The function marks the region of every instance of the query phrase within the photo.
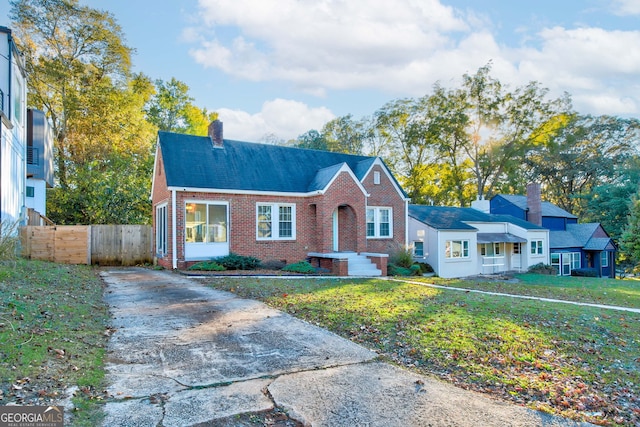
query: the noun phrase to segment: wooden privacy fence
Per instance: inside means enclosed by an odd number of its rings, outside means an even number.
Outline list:
[[[22,255],[27,258],[70,264],[133,265],[152,262],[153,258],[151,226],[142,225],[92,225],[90,226],[28,226],[20,228],[20,237],[22,249]]]

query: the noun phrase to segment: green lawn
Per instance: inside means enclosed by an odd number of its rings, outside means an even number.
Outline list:
[[[326,328],[377,351],[386,359],[426,374],[432,374],[461,387],[487,393],[537,409],[603,425],[632,425],[640,423],[640,315],[553,303],[523,300],[431,288],[419,285],[385,280],[307,279],[242,279],[225,277],[205,279],[211,286],[231,291],[243,296],[263,300],[273,306]],[[520,279],[534,281],[537,295],[559,297],[567,292],[577,298],[581,291],[589,288],[597,296],[596,285],[563,284],[556,280],[544,289],[543,278],[525,275]],[[635,296],[638,289],[631,285],[606,284],[616,294],[596,302],[620,304],[623,287]],[[494,290],[506,291],[511,284],[498,285]],[[609,291],[598,294],[608,297]],[[525,285],[518,285],[522,293]]]
[[[45,405],[58,399],[72,386],[79,387],[73,402],[78,409],[74,415],[73,425],[97,425],[101,410],[96,403],[101,397],[107,324],[109,318],[108,310],[102,300],[103,284],[90,266],[72,266],[20,259],[0,264],[0,404]]]
[[[581,302],[636,308],[640,308],[640,281],[632,280],[622,280],[584,277],[562,277],[528,273],[513,276],[517,282],[495,280],[475,278],[471,280],[465,279],[449,279],[418,277],[409,279],[414,281],[461,288],[539,297],[559,299]]]

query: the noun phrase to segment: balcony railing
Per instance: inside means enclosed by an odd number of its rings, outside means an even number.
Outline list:
[[[29,165],[33,165],[38,166],[39,164],[39,148],[37,147],[27,146],[27,164]]]
[[[0,90],[0,111],[4,112],[4,94],[2,90]]]

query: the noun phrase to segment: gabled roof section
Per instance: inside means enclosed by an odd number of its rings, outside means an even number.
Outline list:
[[[606,234],[599,223],[584,223],[580,224],[567,224],[567,231],[550,231],[550,247],[555,249],[570,248],[581,248],[585,250],[594,250],[598,251],[605,250],[616,250],[615,245],[612,240]]]
[[[543,217],[556,217],[576,219],[578,217],[557,206],[549,202],[542,201],[541,205]],[[499,194],[499,196],[521,209],[527,211],[527,197],[523,195],[511,195]]]
[[[368,195],[360,180],[355,176],[353,172],[345,162],[340,164],[334,165],[319,170],[308,188],[308,192],[324,192],[330,186],[340,173],[345,172],[349,174],[359,187],[363,194]]]
[[[467,223],[478,222],[493,222],[510,223],[528,230],[545,230],[545,228],[536,225],[509,215],[501,215],[487,214],[476,209],[472,208],[446,207],[439,206],[409,205],[409,215],[417,220],[422,222],[436,229],[443,230],[477,230]]]
[[[323,188],[321,184],[330,182],[333,173],[346,165],[359,181],[377,158],[372,157],[255,143],[230,140],[224,139],[222,147],[214,147],[209,137],[196,136],[164,132],[158,132],[158,140],[166,173],[167,185],[171,188],[205,189],[229,191],[307,193],[312,189]]]

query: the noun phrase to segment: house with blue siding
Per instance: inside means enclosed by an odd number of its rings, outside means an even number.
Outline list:
[[[527,188],[527,195],[496,195],[490,201],[489,211],[493,214],[504,214],[513,216],[543,227],[549,229],[550,241],[549,245],[550,255],[550,264],[556,268],[559,275],[571,275],[574,270],[588,269],[594,270],[599,277],[615,277],[615,253],[617,249],[615,244],[600,223],[579,223],[578,217],[551,203],[541,200],[539,184],[530,184]]]

